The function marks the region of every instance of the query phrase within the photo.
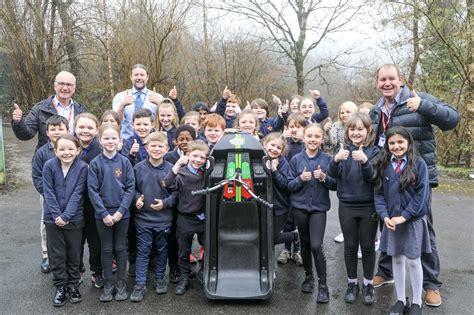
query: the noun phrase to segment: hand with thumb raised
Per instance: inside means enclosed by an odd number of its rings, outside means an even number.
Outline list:
[[[249,101],[248,102],[247,100],[246,105],[244,109],[245,110],[251,110],[251,105]]]
[[[14,103],[14,109],[12,113],[12,119],[13,123],[17,124],[21,121],[22,117],[22,111],[19,106],[18,104]]]
[[[325,180],[326,175],[325,174],[321,169],[320,165],[318,165],[317,171],[316,169],[313,173],[313,176],[314,178],[319,180],[320,182]]]
[[[352,153],[352,159],[359,162],[363,164],[367,162],[368,161],[368,157],[366,155],[363,150],[364,146],[365,145],[360,145],[358,150],[354,150]]]
[[[173,100],[175,100],[177,97],[177,91],[175,86],[173,86],[173,90],[172,88],[169,93],[169,97]]]
[[[301,180],[306,182],[310,180],[311,180],[312,176],[311,172],[307,171],[307,169],[305,165],[303,172],[300,175]]]
[[[139,151],[139,145],[136,139],[135,138],[132,146],[130,150],[130,155],[135,156],[136,156],[136,155]]]
[[[421,102],[421,98],[418,96],[415,90],[413,90],[412,95],[407,101],[407,108],[412,112],[416,112],[419,108]]]
[[[340,146],[340,148],[338,152],[334,157],[335,162],[338,162],[342,160],[347,160],[349,156],[349,151],[345,149],[344,150],[344,145],[341,141]]]
[[[136,203],[136,207],[137,209],[141,209],[144,205],[144,196],[143,194],[137,199]]]

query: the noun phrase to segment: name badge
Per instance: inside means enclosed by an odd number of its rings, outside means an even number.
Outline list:
[[[385,144],[386,140],[386,138],[384,134],[381,134],[379,138],[378,145],[381,149]]]

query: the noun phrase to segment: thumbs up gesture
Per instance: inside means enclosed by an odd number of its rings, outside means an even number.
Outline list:
[[[309,92],[310,96],[317,100],[317,98],[318,100],[320,96],[320,92],[317,90],[311,90],[310,88]]]
[[[347,160],[349,156],[349,151],[345,149],[344,148],[344,144],[342,143],[340,143],[340,149],[336,155],[334,157],[335,162],[338,162],[342,160]]]
[[[159,105],[163,100],[163,96],[160,94],[156,92],[156,88],[154,86],[153,91],[154,92],[149,94],[148,100],[152,103],[156,105]]]
[[[416,112],[420,106],[421,98],[417,95],[415,90],[413,90],[412,95],[412,97],[408,99],[407,104],[408,109],[412,112]]]
[[[156,211],[161,211],[159,210],[163,209],[164,205],[163,201],[160,199],[154,199],[155,203],[150,205],[151,208]]]
[[[246,105],[244,109],[245,110],[251,110],[251,105],[249,101],[248,102],[247,100]]]
[[[137,209],[141,209],[144,205],[144,196],[143,194],[137,199],[136,203],[136,207]]]
[[[18,104],[14,103],[14,109],[12,113],[12,119],[15,124],[17,124],[21,121],[22,117],[22,111],[19,106]]]
[[[333,123],[331,118],[329,117],[328,116],[326,124],[324,126],[324,131],[329,132],[333,127]]]
[[[135,156],[136,156],[136,155],[139,151],[139,145],[136,139],[134,139],[134,142],[130,150],[130,155]]]
[[[326,178],[326,174],[322,171],[320,165],[318,165],[317,171],[316,169],[313,173],[313,176],[314,178],[319,180],[320,182],[324,182],[325,178]]]
[[[288,112],[290,107],[289,106],[289,101],[287,98],[285,104],[284,103],[281,107],[281,112],[285,114]]]
[[[226,85],[222,94],[222,96],[225,100],[226,99],[232,94],[230,90],[229,90],[227,86]]]
[[[120,105],[123,106],[127,106],[133,103],[134,103],[134,98],[132,94],[131,96],[130,90],[126,90],[125,95],[122,100]]]
[[[312,174],[309,170],[308,172],[306,166],[305,165],[303,172],[300,175],[301,181],[302,179],[305,183],[306,182],[312,179]]]
[[[175,100],[177,97],[177,91],[175,85],[169,92],[169,98],[173,100]]]
[[[363,150],[364,145],[360,145],[359,150],[356,150],[352,152],[352,159],[359,162],[363,164],[367,162],[368,159]]]
[[[278,106],[282,105],[282,103],[280,99],[280,98],[273,94],[272,95],[272,101]]]

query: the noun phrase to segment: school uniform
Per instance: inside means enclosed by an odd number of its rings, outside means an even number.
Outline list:
[[[323,243],[326,224],[326,213],[330,208],[329,189],[335,190],[335,180],[328,175],[323,182],[313,178],[305,183],[300,177],[304,169],[312,173],[320,167],[322,171],[326,173],[330,163],[331,157],[325,153],[320,149],[314,157],[309,157],[305,151],[295,155],[290,162],[288,181],[288,188],[292,193],[290,198],[291,206],[294,210],[294,215],[300,236],[301,248],[301,252],[304,268],[307,276],[312,275],[312,255],[314,258],[320,284],[326,284],[326,259],[322,245]]]
[[[179,266],[182,278],[188,280],[191,273],[191,265],[189,260],[194,234],[198,234],[198,240],[200,244],[205,244],[205,196],[193,196],[190,192],[205,188],[205,178],[202,170],[197,170],[188,165],[180,168],[177,175],[171,170],[165,180],[165,185],[173,190],[178,192],[177,221],[177,238],[178,246]]]
[[[329,115],[328,107],[325,100],[321,95],[316,101],[316,105],[319,109],[319,113],[315,112],[312,116],[307,122],[309,124],[313,124],[322,122],[325,118],[326,119]]]
[[[99,239],[95,217],[95,210],[90,200],[88,190],[84,194],[84,226],[82,238],[81,257],[81,269],[83,269],[84,245],[87,240],[89,251],[89,261],[90,269],[96,276],[102,274],[100,237]],[[88,164],[97,156],[102,153],[102,148],[97,137],[96,136],[87,147],[82,147],[81,153],[78,157]]]
[[[89,196],[95,209],[95,215],[97,228],[101,242],[101,259],[104,279],[106,284],[111,284],[112,278],[112,259],[115,258],[117,263],[117,277],[118,281],[124,281],[127,261],[126,244],[127,235],[130,213],[129,209],[134,197],[135,187],[135,183],[132,165],[128,159],[121,154],[117,154],[113,157],[109,158],[102,153],[91,161],[89,168],[87,183],[89,192]],[[114,215],[118,210],[122,215],[122,219],[111,227],[104,226],[102,219],[108,215]]]
[[[176,131],[176,127],[172,126],[171,128],[167,130],[162,127],[161,126],[159,131],[165,133],[167,137],[167,143],[170,151],[174,150],[175,146],[174,142]]]
[[[293,138],[289,137],[287,139],[287,145],[288,149],[287,154],[287,160],[290,161],[296,154],[301,153],[304,149],[304,144],[302,140],[294,140]]]
[[[217,113],[223,117],[225,121],[225,124],[226,128],[234,128],[234,125],[238,115],[236,114],[235,116],[231,117],[227,116],[225,113],[227,102],[227,101],[225,98],[221,97],[216,107],[215,113]]]
[[[173,207],[177,202],[177,193],[173,193],[161,185],[165,178],[171,170],[173,166],[171,163],[164,161],[158,166],[153,166],[148,159],[137,164],[134,168],[136,183],[135,199],[138,199],[143,193],[144,197],[144,206],[136,212],[135,222],[137,234],[137,242],[138,252],[136,260],[136,278],[135,280],[137,285],[145,285],[148,270],[149,260],[149,256],[153,248],[156,254],[156,258],[155,280],[164,279],[168,254],[168,238],[172,228],[173,214]],[[163,200],[164,207],[159,211],[152,209],[150,205],[156,203],[154,199],[159,199]]]
[[[121,154],[129,159],[132,165],[133,166],[142,161],[147,159],[148,157],[148,153],[146,150],[145,145],[141,138],[134,132],[132,137],[129,138],[125,140],[122,149],[119,154]],[[130,154],[131,148],[136,140],[139,145],[139,151],[134,155]]]
[[[378,147],[373,145],[363,148],[364,153],[368,159],[365,163],[361,163],[352,159],[352,153],[360,149],[352,143],[347,149],[349,153],[348,159],[336,162],[333,157],[328,170],[328,175],[336,179],[337,189],[337,194],[339,201],[339,219],[342,231],[344,235],[344,255],[347,272],[349,279],[357,279],[357,267],[358,261],[357,252],[360,244],[362,255],[362,261],[364,278],[368,280],[372,279],[375,265],[375,247],[374,243],[377,231],[378,222],[378,218],[375,211],[373,196],[373,179],[375,172],[372,162],[379,152]]]
[[[428,173],[428,169],[425,162],[422,158],[418,158],[414,166],[416,177],[415,183],[414,183],[401,192],[399,178],[406,166],[406,159],[404,164],[402,164],[400,173],[396,173],[395,157],[392,156],[387,166],[384,171],[382,180],[383,184],[382,190],[375,190],[374,197],[376,210],[382,221],[387,217],[403,216],[407,220],[404,224],[397,225],[395,231],[391,231],[384,225],[380,239],[379,251],[385,252],[390,256],[396,256],[403,255],[410,259],[418,258],[423,253],[431,253],[431,248],[429,234],[426,219],[426,215],[429,211],[429,198],[430,193]]]
[[[166,153],[164,157],[164,160],[172,164],[173,165],[177,162],[183,153],[177,146],[175,149]]]
[[[53,276],[53,282],[56,287],[66,287],[78,288],[80,277],[80,250],[82,229],[84,225],[83,216],[83,195],[86,187],[87,169],[87,164],[76,158],[68,170],[67,174],[63,174],[60,159],[55,157],[46,162],[43,169],[43,191],[45,200],[44,207],[44,221],[47,233],[47,242],[49,261],[50,266]],[[59,217],[67,223],[64,227],[60,227],[55,224],[55,219]]]
[[[278,116],[274,118],[266,118],[266,119],[259,122],[260,123],[259,132],[262,136],[265,136],[272,132],[278,132],[282,131],[284,127],[285,121],[282,117]]]

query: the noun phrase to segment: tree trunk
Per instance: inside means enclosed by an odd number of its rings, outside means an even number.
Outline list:
[[[80,73],[80,66],[77,49],[74,37],[74,23],[71,18],[68,12],[69,7],[72,3],[72,0],[63,1],[59,0],[55,0],[59,15],[61,20],[64,33],[64,47],[67,54],[70,66],[70,70],[75,76],[77,81],[80,81],[79,75]]]

